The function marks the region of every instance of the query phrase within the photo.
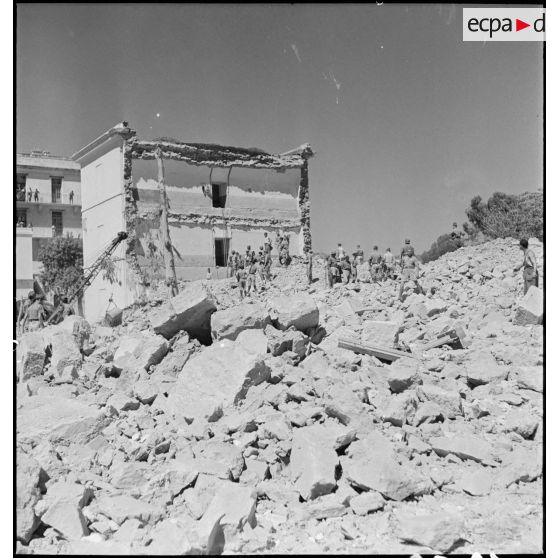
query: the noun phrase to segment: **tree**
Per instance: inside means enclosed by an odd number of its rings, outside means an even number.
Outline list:
[[[432,245],[430,249],[422,253],[420,259],[423,264],[437,259],[445,253],[452,252],[456,250],[464,245],[462,239],[454,239],[448,234],[441,235]]]
[[[63,237],[53,237],[40,249],[38,257],[43,267],[41,273],[41,280],[47,289],[52,290],[57,290],[65,294],[70,292],[73,287],[83,278],[83,251],[81,239],[69,236]]]

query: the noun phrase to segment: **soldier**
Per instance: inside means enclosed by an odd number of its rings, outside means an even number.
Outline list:
[[[244,265],[244,263],[240,260],[238,269],[236,273],[236,276],[239,288],[240,296],[241,301],[246,295],[246,290],[247,274]]]
[[[23,319],[26,315],[28,309],[30,305],[34,302],[36,295],[35,291],[31,290],[28,294],[27,300],[22,300],[20,305],[17,322],[17,330],[19,333],[23,333]]]
[[[312,284],[312,277],[313,251],[311,250],[305,250],[305,258],[306,272],[309,286],[310,285]]]
[[[513,268],[515,273],[523,267],[524,291],[525,295],[531,286],[539,287],[539,277],[536,257],[533,250],[529,248],[528,240],[524,238],[520,240],[519,245],[524,255],[523,262]]]
[[[272,262],[271,251],[266,251],[264,255],[263,265],[264,271],[264,275],[266,280],[269,281],[271,280],[271,268]]]
[[[267,232],[264,232],[264,243],[265,251],[270,253],[272,250],[272,245],[271,238],[269,237]]]
[[[335,251],[332,251],[330,255],[327,260],[327,274],[328,284],[331,289],[335,282],[336,284],[339,274],[338,264]]]
[[[414,247],[411,244],[410,238],[405,240],[405,245],[402,247],[400,256],[404,256],[403,255],[413,256],[415,253]]]
[[[21,325],[22,331],[25,331],[28,323],[27,331],[36,331],[44,326],[45,311],[42,303],[43,295],[40,295],[35,297],[31,304],[28,306]]]
[[[247,286],[246,290],[248,295],[250,294],[252,290],[256,293],[258,292],[257,287],[256,280],[256,276],[258,272],[259,266],[257,261],[253,261],[248,267]]]
[[[337,256],[338,260],[342,260],[345,256],[345,253],[344,248],[343,248],[341,243],[338,243],[337,250]]]
[[[351,266],[349,258],[349,256],[345,256],[341,261],[341,268],[343,279],[343,284],[348,284],[351,274]]]
[[[236,252],[233,250],[229,256],[228,258],[227,265],[227,278],[233,277],[235,273],[235,268],[234,270],[235,264],[235,258]]]
[[[364,253],[360,245],[357,245],[356,250],[354,254],[356,255],[357,263],[358,265],[362,265],[362,264],[364,261]]]
[[[418,281],[420,270],[420,264],[414,253],[411,255],[403,254],[401,257],[401,274],[400,281],[399,300],[402,300],[402,296],[405,285],[408,281],[413,281],[421,294],[423,291]]]
[[[388,278],[393,279],[393,275],[395,259],[393,254],[391,253],[391,249],[388,247],[383,257],[383,261],[385,266],[386,274]]]
[[[374,246],[373,251],[369,258],[369,267],[371,279],[373,282],[377,281],[382,261],[382,257],[378,250],[378,246]]]
[[[357,252],[355,252],[351,261],[351,280],[354,284],[355,283],[357,282],[358,272],[358,260],[359,256],[358,256]]]

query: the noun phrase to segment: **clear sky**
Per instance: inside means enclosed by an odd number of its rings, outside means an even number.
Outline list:
[[[464,222],[468,201],[478,193],[485,199],[496,191],[518,193],[542,188],[543,65],[541,43],[462,42],[462,5],[195,5],[26,4],[17,6],[17,151],[41,149],[68,156],[117,123],[126,119],[142,139],[167,136],[189,141],[259,147],[278,154],[308,141],[317,153],[310,163],[311,221],[315,251],[329,250],[341,241],[347,249],[360,243],[368,253],[374,244],[398,249],[408,235],[420,253],[440,235],[450,230],[452,221]]]

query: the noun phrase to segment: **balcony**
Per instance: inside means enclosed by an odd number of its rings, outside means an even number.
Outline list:
[[[37,199],[33,193],[30,201],[28,194],[16,193],[16,199],[18,207],[24,208],[27,207],[32,207],[38,205],[48,205],[54,208],[64,208],[70,206],[79,207],[81,203],[80,197],[74,195],[73,204],[70,200],[69,194],[62,194],[53,200],[50,194],[44,195],[46,194],[39,193]]]

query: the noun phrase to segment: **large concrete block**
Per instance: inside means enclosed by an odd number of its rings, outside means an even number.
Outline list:
[[[58,330],[50,336],[50,342],[52,355],[51,357],[50,372],[56,376],[61,375],[66,367],[74,367],[78,369],[81,367],[82,359],[78,344],[74,336],[71,332],[63,330]]]
[[[42,375],[45,358],[45,344],[42,334],[37,332],[31,332],[22,335],[17,348],[17,374],[20,382],[25,381],[34,376]]]
[[[200,281],[196,281],[189,284],[177,295],[150,313],[149,320],[155,332],[160,334],[169,339],[181,330],[187,331],[191,337],[210,338],[210,324],[211,314],[216,311],[216,306],[212,295]]]
[[[213,339],[228,339],[235,340],[240,332],[250,329],[263,329],[272,322],[268,313],[264,306],[258,303],[245,303],[223,310],[219,310],[211,315],[211,328]]]
[[[273,298],[270,302],[270,313],[272,320],[276,323],[278,328],[284,330],[292,326],[301,331],[305,331],[319,324],[319,311],[315,301],[311,296],[302,294],[295,294],[290,296],[281,296]]]
[[[250,386],[257,385],[269,378],[270,371],[264,360],[265,355],[247,351],[241,344],[227,340],[222,340],[205,349],[197,356],[189,360],[179,374],[177,381],[168,399],[168,407],[174,416],[190,422],[195,419],[202,420],[217,420],[223,413],[223,408],[236,404],[244,398]]]
[[[397,340],[397,336],[400,324],[394,321],[386,321],[366,320],[363,322],[362,337],[361,335],[362,343],[366,344],[379,345],[389,347],[394,347]]]
[[[24,453],[18,450],[16,460],[16,535],[17,539],[27,543],[41,522],[35,514],[34,508],[41,498],[41,482],[45,480],[42,476],[44,474],[38,462]]]
[[[120,370],[126,368],[131,370],[142,369],[148,370],[151,365],[157,364],[161,361],[168,351],[169,346],[167,341],[163,337],[146,332],[142,332],[136,334],[122,337],[114,358],[113,364],[115,369]]]
[[[520,302],[514,319],[515,325],[541,324],[544,316],[544,302],[543,291],[535,286],[531,286]]]

